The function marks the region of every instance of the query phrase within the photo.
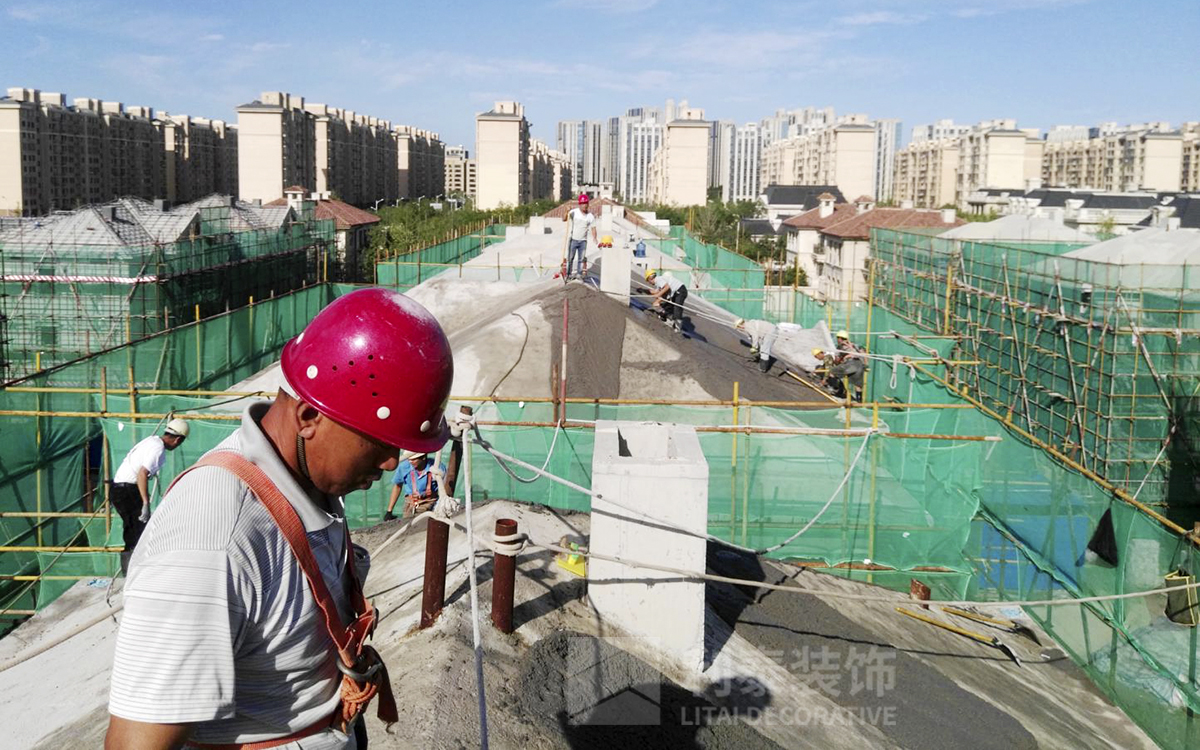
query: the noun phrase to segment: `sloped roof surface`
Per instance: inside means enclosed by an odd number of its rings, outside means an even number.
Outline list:
[[[843,203],[847,200],[836,185],[769,185],[764,192],[766,199],[767,205],[793,205],[810,206],[818,203],[822,193],[830,193],[838,203]]]
[[[1047,218],[1018,215],[1008,215],[989,222],[971,222],[949,230],[939,236],[949,239],[984,240],[1011,240],[1069,242],[1091,243],[1095,241],[1095,237],[1077,229],[1070,228],[1057,221]]]
[[[957,218],[948,223],[943,221],[940,210],[931,210],[888,208],[877,208],[854,215],[841,222],[827,226],[821,233],[846,239],[869,239],[870,228],[887,228],[904,227],[908,228],[931,227],[953,227],[960,226],[966,222]]]
[[[783,226],[800,229],[819,229],[851,218],[858,211],[855,205],[844,203],[834,205],[832,213],[824,217],[820,216],[820,205],[801,214],[789,218],[783,221]]]

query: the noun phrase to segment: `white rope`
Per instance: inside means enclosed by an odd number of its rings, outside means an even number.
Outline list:
[[[473,532],[472,515],[472,467],[470,442],[464,439],[464,454],[466,487],[465,492],[465,507],[469,555],[469,580],[474,653],[481,737],[480,747],[484,750],[488,748],[487,712],[483,666],[483,657],[479,624],[479,615],[475,552],[475,536]]]
[[[859,461],[870,438],[877,430],[870,428],[864,428],[864,440],[855,458],[829,499],[818,513],[808,524],[782,544],[760,549],[743,546],[707,533],[701,535],[651,516],[641,511],[538,468],[519,459],[502,453],[496,450],[480,436],[477,429],[473,439],[502,466],[508,461],[528,469],[597,500],[601,500],[636,516],[641,522],[656,525],[687,536],[702,537],[710,541],[751,554],[760,555],[776,551],[797,538],[809,529],[828,508],[840,492]]]
[[[546,459],[539,473],[535,473],[531,478],[524,478],[519,476],[502,463],[500,464],[502,469],[513,479],[518,482],[525,484],[531,484],[535,482],[543,476],[549,464],[552,457],[559,434],[563,428],[563,419],[560,418],[559,422],[557,423],[552,441],[550,445]],[[474,425],[473,420],[470,424]]]
[[[866,595],[792,585],[775,584],[749,579],[744,579],[683,569],[624,557],[600,554],[581,547],[569,548],[553,543],[539,543],[523,533],[501,536],[502,543],[496,546],[486,538],[475,539],[483,546],[499,554],[512,555],[514,547],[511,543],[521,540],[520,551],[541,550],[571,555],[577,555],[621,564],[631,567],[675,574],[686,580],[722,582],[735,585],[865,603],[895,604],[904,598],[896,596]],[[1078,605],[1092,603],[1139,598],[1200,588],[1200,582],[1183,585],[1119,594],[1035,600],[1012,600],[990,601],[968,600],[920,600],[921,605],[992,608]],[[467,533],[466,527],[427,511],[413,521],[426,517],[433,521],[444,523]]]
[[[1158,465],[1162,458],[1172,439],[1176,427],[1172,425],[1168,432],[1167,438],[1165,439],[1161,448],[1152,464],[1141,481],[1132,499],[1136,501],[1150,476]]]
[[[756,550],[756,554],[768,554],[786,546],[798,538],[814,525],[821,516],[827,511],[849,479],[865,450],[873,432],[867,432],[859,449],[849,467],[828,500],[817,514],[804,525],[800,530],[784,541],[772,546]]]

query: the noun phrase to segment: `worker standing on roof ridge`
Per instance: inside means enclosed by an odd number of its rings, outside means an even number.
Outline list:
[[[586,193],[579,195],[576,208],[569,211],[565,219],[568,223],[569,241],[566,267],[564,271],[564,281],[576,277],[572,270],[576,254],[579,258],[578,277],[582,278],[586,265],[586,253],[588,232],[590,231],[593,241],[598,243],[595,224],[596,216],[590,212],[590,200]]]
[[[681,281],[670,274],[658,274],[657,270],[651,268],[646,271],[645,276],[646,281],[654,288],[652,295],[653,305],[660,308],[660,317],[664,322],[668,322],[675,331],[682,334],[682,320],[684,304],[688,295],[687,287]]]
[[[124,549],[120,556],[121,571],[127,574],[129,562],[141,536],[150,518],[150,500],[149,479],[157,476],[165,460],[165,453],[179,447],[188,436],[189,426],[185,420],[173,418],[167,424],[162,436],[153,435],[138,442],[126,455],[114,474],[110,494],[110,502],[122,519]]]
[[[748,335],[750,339],[752,360],[758,360],[760,372],[766,373],[770,371],[771,350],[777,336],[777,327],[768,321],[756,319],[748,320],[740,317],[735,323],[735,329]]]
[[[446,467],[444,463],[434,466],[427,453],[406,451],[392,478],[393,486],[384,520],[393,520],[395,516],[393,510],[402,493],[406,499],[402,513],[407,517],[419,514],[427,510],[434,510],[445,503],[454,501],[446,496],[442,488],[446,473]]]
[[[368,487],[397,466],[400,450],[438,451],[449,436],[444,413],[454,375],[450,344],[435,318],[412,298],[375,287],[352,292],[327,305],[281,352],[283,383],[273,402],[250,404],[235,432],[175,481],[139,543],[124,595],[125,605],[113,662],[106,748],[275,747],[355,750],[366,743],[362,715],[371,699],[379,697],[379,718],[388,724],[398,721],[392,686],[379,654],[366,641],[377,618],[361,587],[370,559],[351,544],[343,496]]]

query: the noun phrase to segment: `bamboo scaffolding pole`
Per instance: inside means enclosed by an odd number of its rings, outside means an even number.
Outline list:
[[[832,428],[772,427],[748,425],[729,426],[692,425],[696,432],[715,433],[754,434],[809,435],[841,437],[862,437],[872,428],[858,428],[844,429]],[[877,433],[880,437],[976,442],[999,442],[1002,438],[995,436],[907,433],[883,431]],[[556,427],[558,423],[549,421],[524,421],[480,420],[476,422],[480,426],[513,427]],[[567,421],[562,424],[564,429],[594,429],[595,425],[589,422],[575,422]]]

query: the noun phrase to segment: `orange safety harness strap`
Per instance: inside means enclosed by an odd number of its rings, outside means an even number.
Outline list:
[[[323,616],[327,631],[339,655],[339,669],[343,675],[340,707],[331,716],[288,736],[255,743],[220,745],[191,744],[222,750],[264,750],[285,744],[333,726],[345,731],[376,695],[380,698],[377,716],[388,725],[398,721],[397,706],[387,670],[376,650],[364,642],[375,627],[375,609],[365,598],[350,558],[353,553],[347,525],[345,547],[351,583],[351,602],[357,617],[349,627],[344,626],[309,544],[303,524],[289,501],[260,468],[234,451],[221,450],[208,453],[188,470],[205,466],[219,467],[231,472],[244,482],[272,516],[288,544],[309,585],[312,595]]]

